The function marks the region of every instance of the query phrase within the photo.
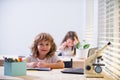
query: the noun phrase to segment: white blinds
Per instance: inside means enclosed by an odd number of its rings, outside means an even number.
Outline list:
[[[98,17],[98,46],[99,48],[103,47],[106,43],[110,41],[113,44],[109,47],[108,48],[108,49],[104,51],[103,56],[105,64],[104,70],[105,72],[116,80],[119,80],[120,78],[120,0],[103,0],[105,1],[99,0],[98,5],[99,5],[98,10],[98,14],[99,12]]]
[[[97,18],[96,18],[97,14],[96,15],[97,11],[94,11],[97,10],[97,7],[95,5],[96,5],[96,3],[94,3],[94,1],[93,0],[86,0],[86,26],[85,26],[85,30],[84,30],[84,38],[88,43],[90,43],[90,47],[96,47],[97,46],[97,30],[96,30],[97,20],[96,20]],[[94,14],[94,12],[96,13]],[[95,5],[94,5],[95,4]],[[94,6],[95,6],[95,7]],[[95,17],[95,18],[94,17]],[[94,21],[95,21],[95,22]],[[96,24],[95,24],[96,23]]]

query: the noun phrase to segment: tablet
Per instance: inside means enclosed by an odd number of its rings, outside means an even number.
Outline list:
[[[84,74],[84,69],[82,68],[66,68],[68,69],[64,69],[64,70],[60,72],[64,73],[75,74]]]

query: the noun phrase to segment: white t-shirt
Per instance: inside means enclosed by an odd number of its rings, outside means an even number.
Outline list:
[[[55,63],[59,61],[60,60],[62,60],[57,56],[55,55],[51,57],[40,60],[39,58],[36,58],[31,55],[26,58],[26,62],[29,62],[27,63],[32,62],[38,62],[43,61],[47,63]]]
[[[72,52],[71,48],[64,48],[66,49],[57,50],[57,54],[61,53],[63,57],[64,56],[73,56],[73,50]]]

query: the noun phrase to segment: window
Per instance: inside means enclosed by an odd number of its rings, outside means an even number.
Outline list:
[[[98,16],[99,19],[98,19],[98,47],[101,48],[108,42],[110,41],[113,44],[107,48],[108,49],[103,52],[103,56],[105,64],[104,71],[108,74],[114,78],[116,79],[114,80],[118,80],[120,75],[119,73],[120,69],[119,67],[120,67],[120,6],[118,2],[117,4],[117,0],[106,0],[106,7],[103,7],[106,9],[103,11],[98,11],[101,12],[105,12],[107,13],[103,15],[107,17],[103,19],[99,18],[101,17],[101,15]],[[101,21],[102,20],[104,20],[107,22],[101,23],[99,21]],[[100,25],[102,24],[106,26],[104,26]],[[118,6],[119,8],[115,8]],[[100,8],[100,7],[101,6],[97,7]],[[102,3],[97,3],[100,4]]]

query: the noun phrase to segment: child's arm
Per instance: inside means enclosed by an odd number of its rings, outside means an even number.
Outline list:
[[[31,57],[28,57],[25,59],[27,68],[35,68],[38,63],[39,62],[35,62],[31,60]]]
[[[74,45],[76,45],[79,41],[75,36],[74,39]]]
[[[37,67],[49,68],[56,69],[64,68],[64,62],[60,60],[56,63],[51,63],[39,62],[37,65]]]
[[[59,50],[63,50],[67,45],[67,42],[66,41],[63,43],[62,44],[59,48]]]
[[[35,68],[38,63],[36,62],[29,62],[31,63],[27,63],[27,68]]]

